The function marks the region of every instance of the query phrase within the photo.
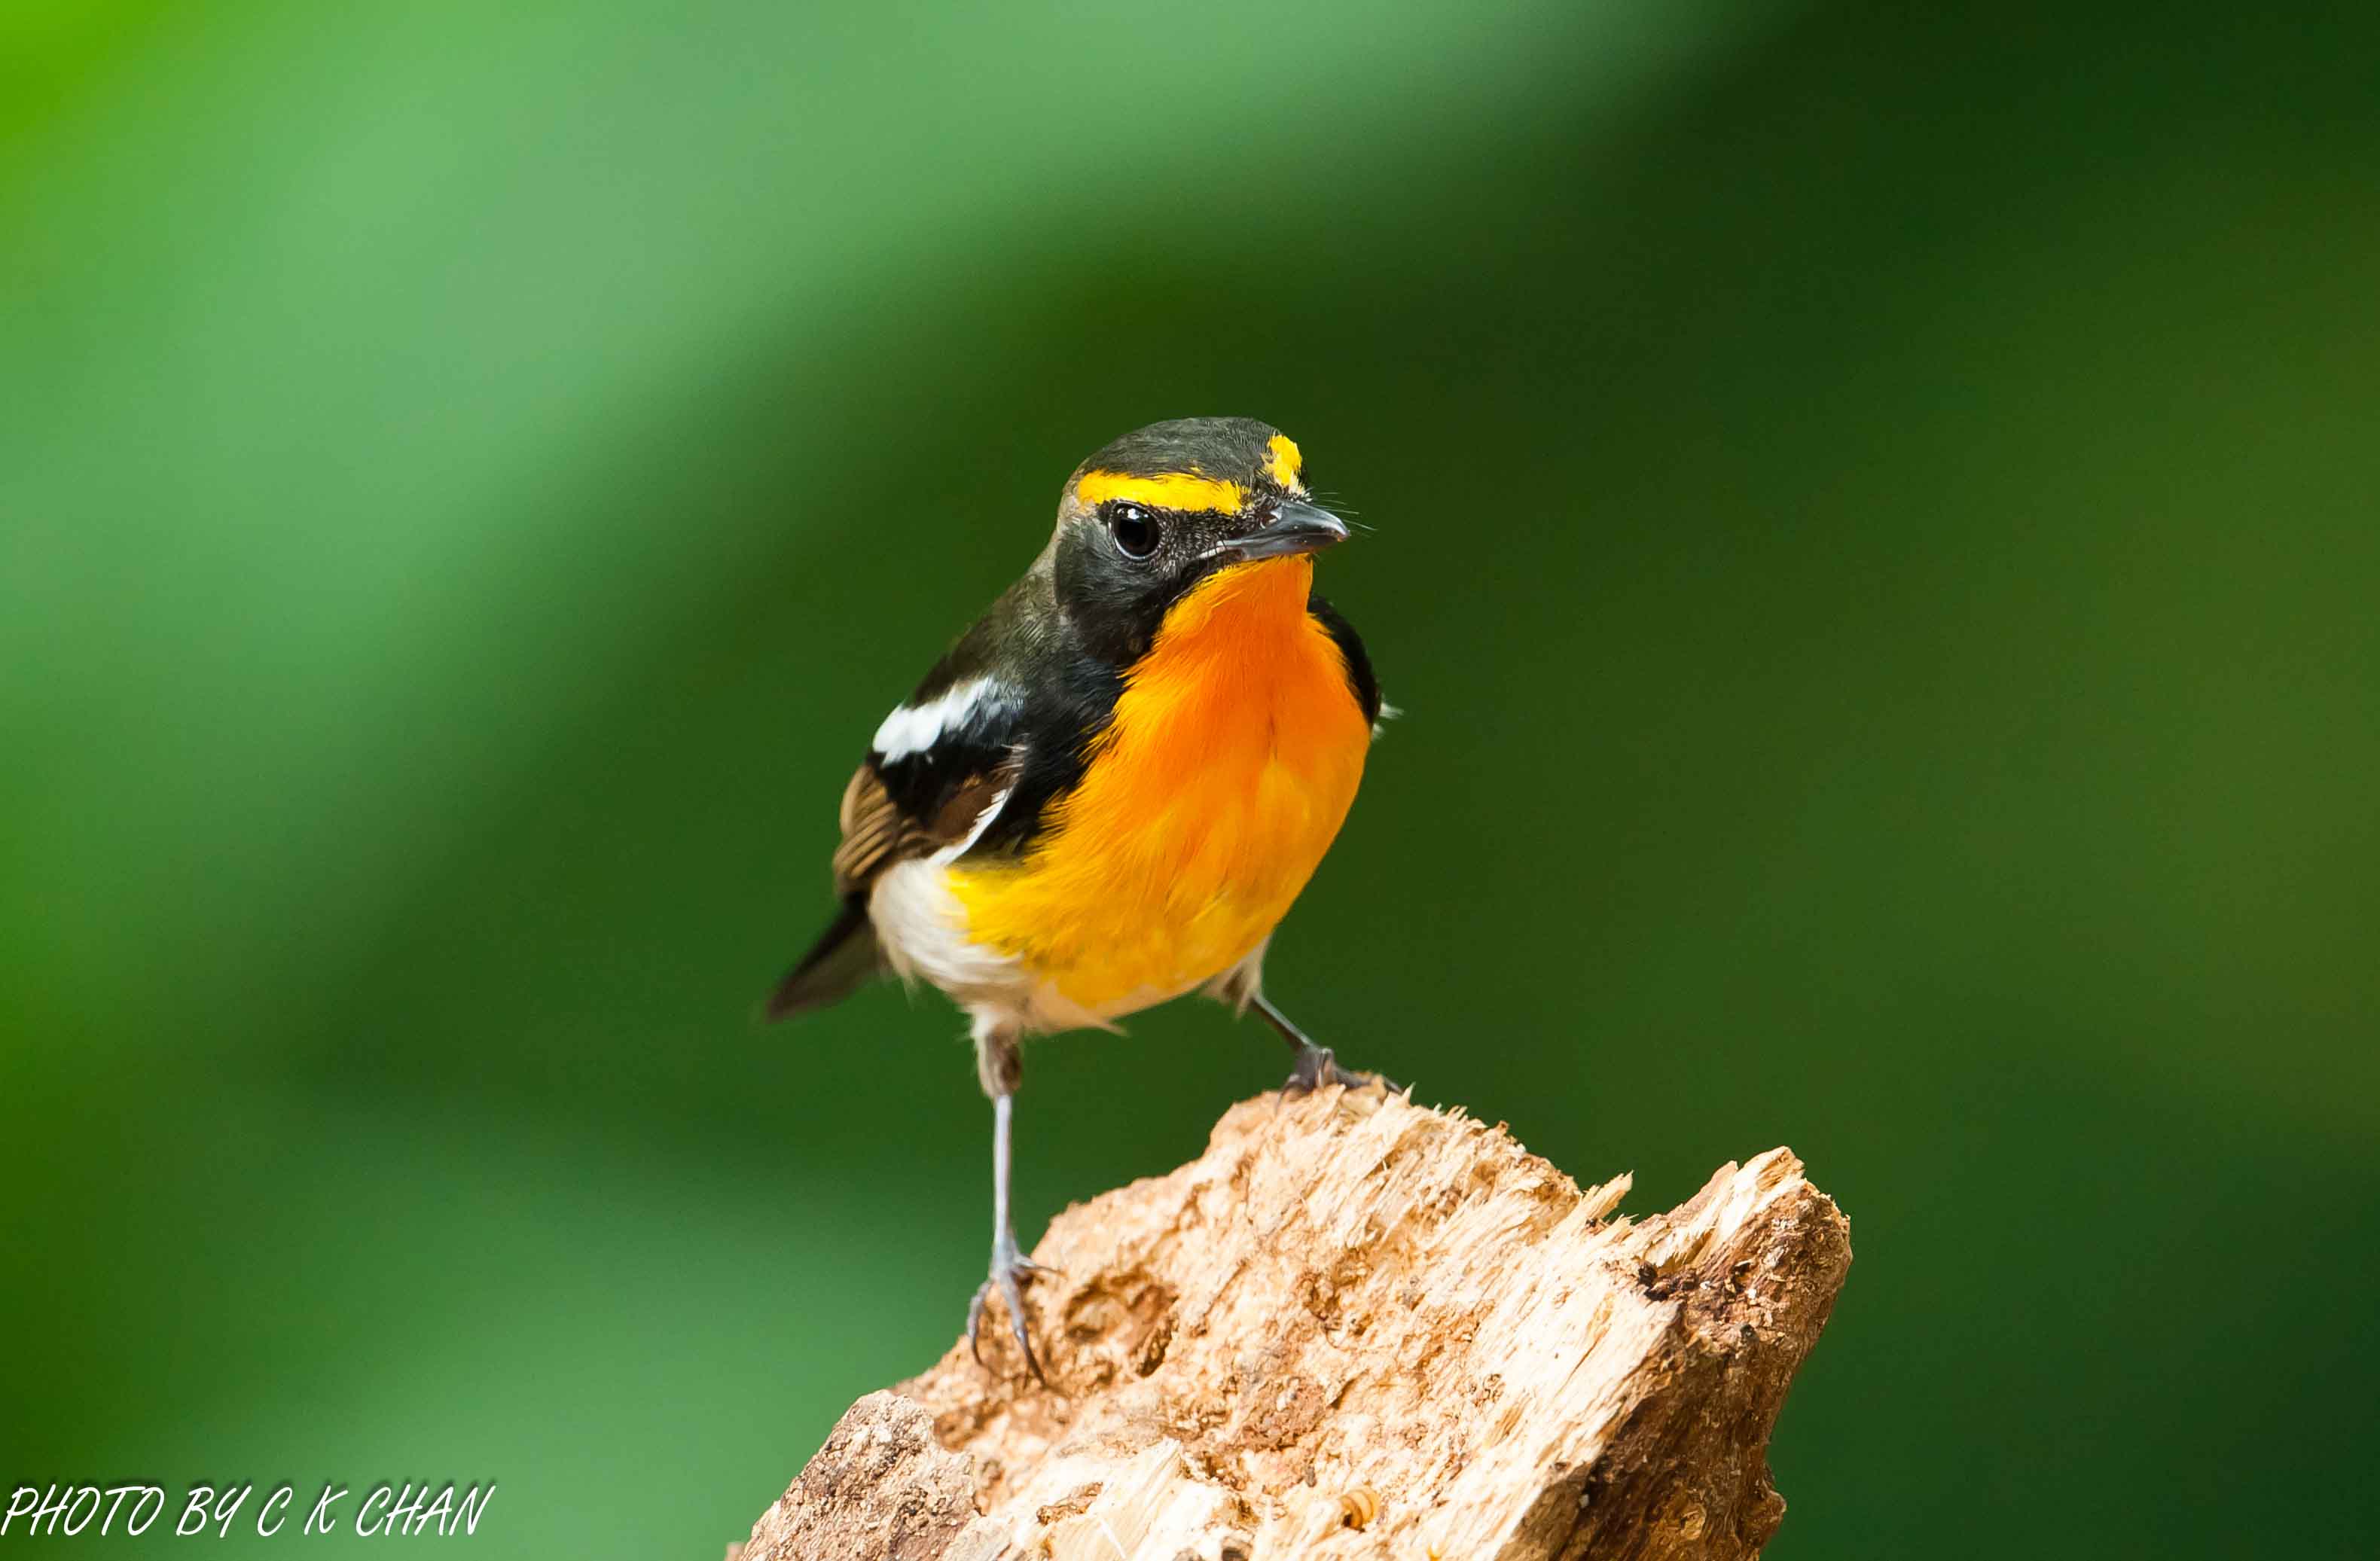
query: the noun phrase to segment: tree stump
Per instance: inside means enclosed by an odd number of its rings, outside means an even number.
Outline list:
[[[1026,1373],[995,1300],[978,1366],[963,1340],[925,1374],[860,1399],[729,1561],[1265,1561],[1288,1557],[1531,1561],[1584,1557],[1734,1557],[1756,1555],[1783,1517],[1763,1454],[1788,1384],[1821,1331],[1851,1260],[1846,1219],[1784,1148],[1722,1168],[1680,1208],[1635,1221],[1613,1213],[1631,1183],[1625,1175],[1585,1192],[1497,1128],[1393,1096],[1330,1088],[1293,1101],[1269,1095],[1232,1107],[1196,1162],[1067,1209],[1033,1253],[1063,1277],[1035,1279],[1026,1304],[1050,1386]]]

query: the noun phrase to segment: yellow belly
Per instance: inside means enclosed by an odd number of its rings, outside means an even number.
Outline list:
[[[1255,950],[1291,907],[1339,830],[1358,785],[1371,735],[1337,645],[1306,611],[1312,561],[1301,556],[1232,566],[1208,578],[1172,609],[1151,649],[1131,672],[1079,786],[1057,805],[1038,843],[1016,863],[950,871],[971,939],[1010,955],[1071,1002],[1094,1012],[1118,1012],[1186,990],[1227,970]]]

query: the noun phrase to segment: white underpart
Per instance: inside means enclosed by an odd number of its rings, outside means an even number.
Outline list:
[[[892,763],[932,747],[946,732],[965,722],[981,706],[1008,697],[1005,686],[998,679],[983,677],[958,683],[922,705],[898,707],[886,717],[874,736],[873,748],[881,762]]]
[[[926,981],[965,1007],[1020,1010],[1031,984],[1014,957],[975,943],[967,936],[965,912],[950,887],[946,868],[984,833],[1004,806],[1013,788],[1004,790],[983,809],[965,837],[925,857],[894,865],[880,877],[870,893],[870,915],[891,964],[905,982]]]
[[[894,865],[879,877],[870,893],[869,914],[891,965],[905,981],[925,980],[964,1007],[1013,1012],[1021,1019],[1028,1004],[1032,981],[1014,957],[973,941],[967,935],[965,909],[951,888],[946,860],[941,853]]]
[[[870,915],[890,963],[903,981],[930,984],[988,1025],[1027,1034],[1048,1034],[1087,1028],[1115,1030],[1115,1019],[1177,998],[1202,983],[1138,990],[1094,1007],[1075,1002],[1050,982],[1037,978],[1017,958],[971,939],[965,909],[951,885],[950,860],[957,847],[892,865],[877,879],[870,895]],[[1260,962],[1261,949],[1245,963]]]

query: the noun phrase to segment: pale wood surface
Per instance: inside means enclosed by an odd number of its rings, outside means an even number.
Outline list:
[[[1733,1557],[1755,1555],[1783,1516],[1763,1454],[1786,1387],[1822,1328],[1850,1262],[1847,1221],[1782,1148],[1721,1169],[1684,1205],[1636,1221],[1616,1214],[1627,1177],[1585,1191],[1497,1128],[1390,1097],[1330,1089],[1287,1103],[1269,1094],[1230,1109],[1199,1160],[1066,1210],[1033,1254],[1064,1277],[1035,1280],[1026,1304],[1051,1389],[1023,1374],[997,1301],[986,1325],[986,1371],[960,1343],[926,1374],[860,1400],[740,1549],[743,1561],[888,1556],[896,1561],[1266,1561],[1284,1557],[1527,1561],[1557,1557]]]

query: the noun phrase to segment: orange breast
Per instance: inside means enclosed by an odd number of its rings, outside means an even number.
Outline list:
[[[950,872],[973,939],[1009,953],[1073,1003],[1098,1013],[1120,1013],[1172,996],[1224,972],[1254,950],[1286,913],[1337,834],[1359,783],[1371,735],[1335,642],[1306,611],[1312,560],[1300,556],[1232,566],[1206,579],[1172,609],[1151,650],[1131,672],[1079,786],[1057,806],[1041,841],[1016,864]]]

